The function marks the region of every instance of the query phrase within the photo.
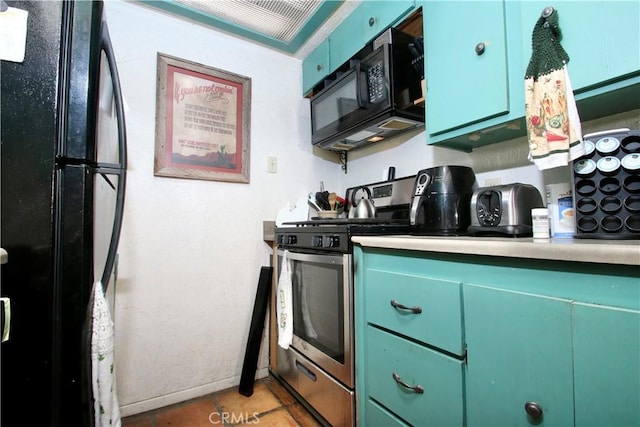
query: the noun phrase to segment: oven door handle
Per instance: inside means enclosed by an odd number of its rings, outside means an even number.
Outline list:
[[[306,262],[317,262],[327,264],[331,264],[344,265],[344,260],[343,255],[314,254],[310,253],[302,253],[296,252],[289,250],[287,257],[291,260]],[[278,256],[284,256],[284,250],[278,249]]]

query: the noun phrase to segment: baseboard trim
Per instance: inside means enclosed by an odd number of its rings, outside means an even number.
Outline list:
[[[180,391],[150,399],[129,404],[125,404],[120,407],[121,416],[125,417],[149,411],[203,396],[235,386],[239,385],[240,379],[240,375],[239,375],[185,390]],[[256,370],[256,379],[266,378],[269,375],[268,368],[267,367]]]

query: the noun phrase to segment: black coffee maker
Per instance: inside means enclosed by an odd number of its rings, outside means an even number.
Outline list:
[[[477,186],[474,172],[471,168],[464,166],[440,166],[422,170],[417,174],[415,183],[410,212],[410,223],[415,227],[415,234],[448,235],[454,235],[465,234],[471,220],[470,205],[471,197]]]

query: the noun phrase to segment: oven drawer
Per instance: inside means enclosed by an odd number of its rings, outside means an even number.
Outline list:
[[[415,425],[424,425],[427,420],[429,425],[440,426],[463,426],[463,362],[413,342],[368,325],[366,333],[366,356],[368,360],[366,374],[368,400],[373,399],[392,412],[400,415],[409,423]],[[422,386],[423,392],[419,393],[400,384],[401,380],[409,386]]]
[[[461,283],[457,282],[367,268],[365,275],[364,302],[366,323],[378,325],[419,341],[424,342],[452,353],[462,356],[464,351],[462,328],[461,291]]]

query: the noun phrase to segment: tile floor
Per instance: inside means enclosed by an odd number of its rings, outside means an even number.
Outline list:
[[[238,393],[238,388],[234,387],[195,399],[144,413],[131,416],[123,419],[122,427],[206,427],[217,426],[226,427],[244,425],[255,425],[259,427],[317,427],[322,426],[289,392],[278,380],[270,376],[255,382],[253,396],[247,397]]]

